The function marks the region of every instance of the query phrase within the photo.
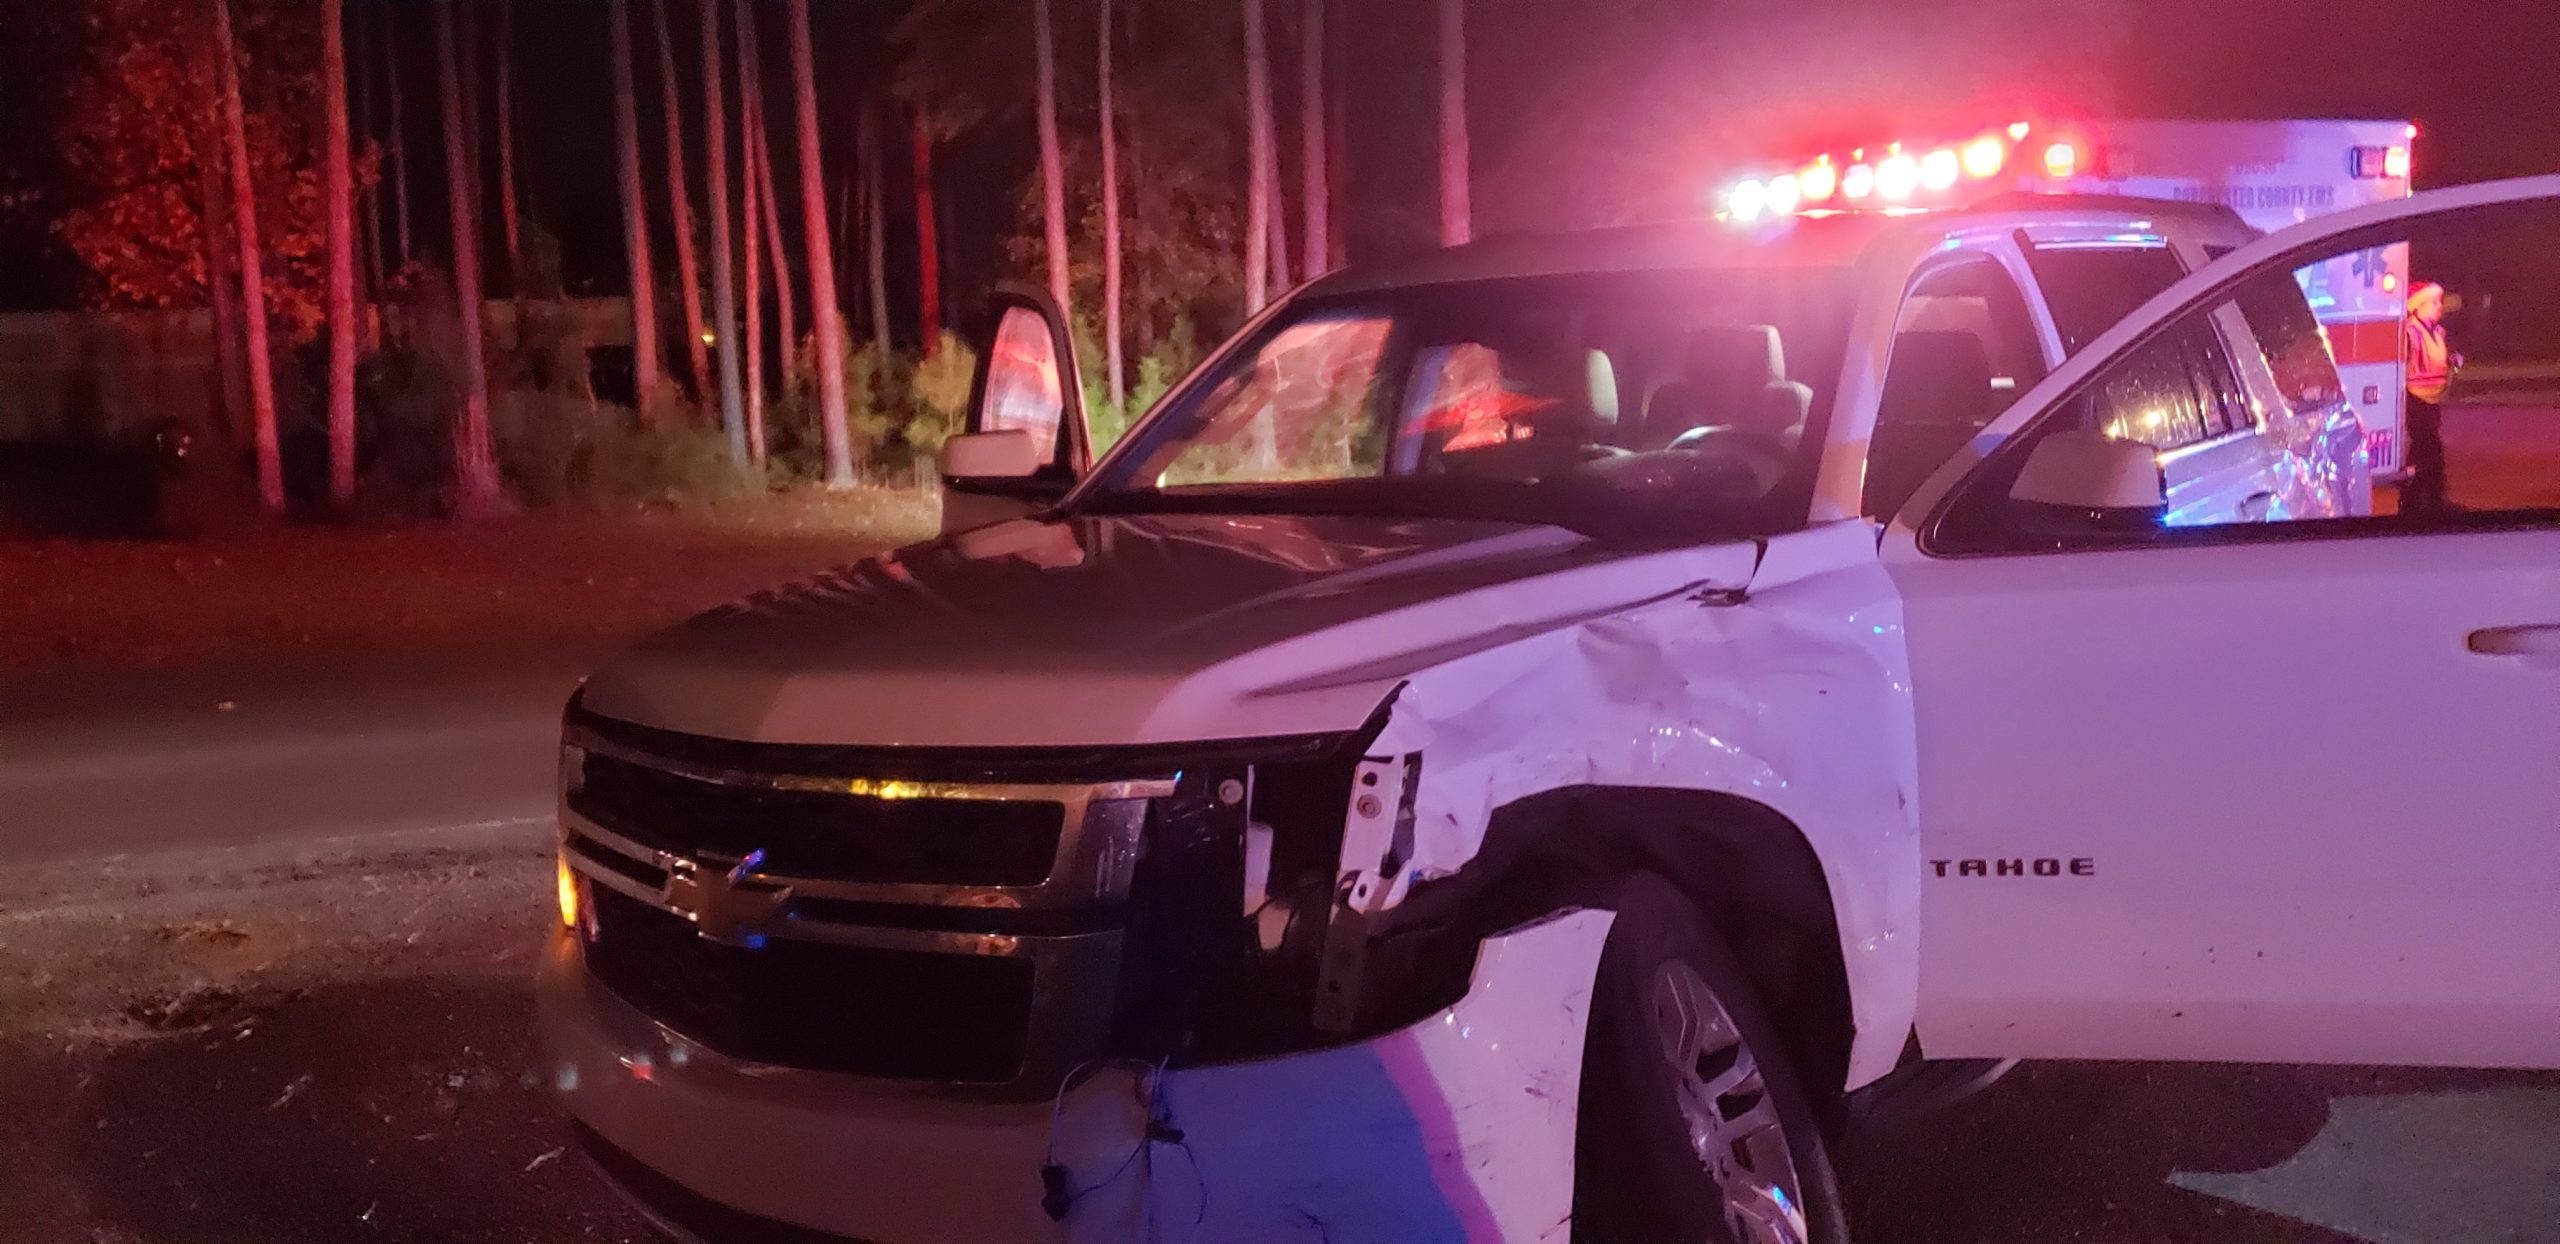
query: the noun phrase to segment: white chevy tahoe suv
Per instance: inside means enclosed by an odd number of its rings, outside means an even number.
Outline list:
[[[2560,1067],[2560,507],[2389,513],[2367,476],[2363,438],[2294,269],[2415,237],[2420,269],[2464,253],[2440,231],[2546,248],[2560,232],[2560,176],[2464,188],[2345,212],[2262,239],[2219,209],[2128,200],[2012,197],[1958,212],[1690,224],[1477,244],[1309,284],[1258,317],[1097,462],[1090,459],[1065,332],[1038,297],[999,300],[968,434],[951,443],[948,535],[716,610],[645,643],[586,682],[566,713],[559,928],[541,978],[546,1057],[590,1154],[664,1228],[703,1239],[1287,1241],[1845,1240],[1832,1148],[1869,1099],[1947,1061],[2088,1058]]]

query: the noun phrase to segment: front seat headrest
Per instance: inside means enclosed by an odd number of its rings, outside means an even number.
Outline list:
[[[1988,422],[1993,411],[1992,368],[1986,347],[1978,336],[1966,331],[1912,330],[1896,335],[1888,361],[1885,386],[1879,400],[1878,423],[1960,424],[1976,427]]]
[[[1751,387],[1785,378],[1784,354],[1777,328],[1767,324],[1744,325],[1720,325],[1693,330],[1688,338],[1684,355],[1683,378],[1693,383],[1729,383],[1738,388]]]
[[[1603,427],[1615,425],[1619,418],[1619,394],[1614,366],[1608,354],[1598,348],[1585,351],[1585,384],[1590,412],[1597,423]]]
[[[1781,380],[1765,385],[1736,420],[1737,425],[1781,439],[1791,439],[1808,417],[1812,400],[1810,387],[1800,383]]]

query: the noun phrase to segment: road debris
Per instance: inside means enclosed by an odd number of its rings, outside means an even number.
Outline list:
[[[279,1096],[266,1107],[271,1111],[280,1109],[287,1104],[313,1083],[315,1077],[309,1073],[304,1073],[288,1083]]]

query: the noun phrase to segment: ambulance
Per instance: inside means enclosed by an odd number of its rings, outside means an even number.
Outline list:
[[[2269,233],[2323,214],[2409,196],[2416,125],[2406,120],[2288,120],[2190,121],[2125,119],[2023,122],[1937,144],[1897,142],[1813,157],[1792,171],[1744,177],[1723,190],[1720,216],[1743,222],[1779,215],[1868,209],[1897,213],[1957,207],[2004,192],[2096,194],[2220,204],[2254,228]],[[2396,245],[2308,266],[2295,274],[2323,328],[2342,379],[2367,433],[2373,473],[2381,481],[2405,477],[2403,425],[2405,390],[2399,339],[2410,270],[2407,246]]]

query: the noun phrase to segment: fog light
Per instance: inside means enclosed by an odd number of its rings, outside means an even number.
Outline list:
[[[579,928],[581,919],[582,897],[579,878],[567,859],[565,852],[557,856],[557,902],[563,926],[573,932]]]

